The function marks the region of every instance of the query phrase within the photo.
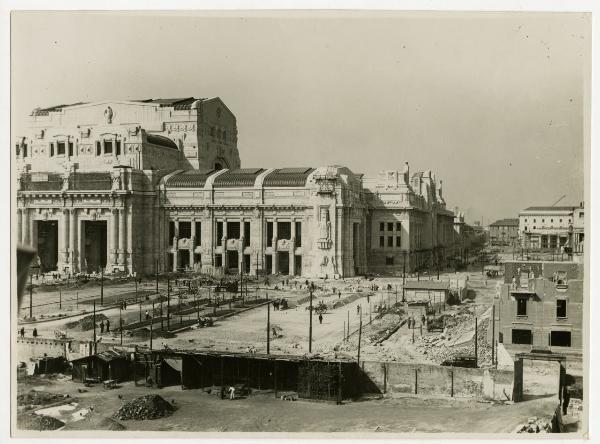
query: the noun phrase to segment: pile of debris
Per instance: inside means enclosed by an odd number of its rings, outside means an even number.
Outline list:
[[[51,393],[41,391],[31,390],[28,392],[17,395],[17,404],[20,406],[40,406],[49,404],[54,403],[60,401],[64,399],[65,395]]]
[[[517,430],[517,433],[552,433],[552,426],[551,419],[546,418],[530,417],[526,424],[522,424]]]
[[[65,424],[65,423],[55,418],[49,416],[43,415],[38,415],[34,413],[29,414],[23,414],[17,416],[17,425],[18,429],[25,430],[47,431],[52,430],[56,430],[62,428]]]
[[[455,315],[449,315],[444,318],[445,326],[443,333],[423,336],[419,338],[419,343],[416,348],[431,360],[439,364],[458,356],[475,356],[474,321],[474,316],[466,310],[462,310]],[[490,320],[490,316],[480,318],[477,328],[477,340],[478,344],[477,357],[477,362],[480,367],[491,365],[491,354],[492,350],[491,345],[488,341],[488,331]]]
[[[121,420],[140,420],[155,419],[168,416],[176,409],[159,395],[152,394],[137,398],[123,405],[113,416],[114,419]]]
[[[82,331],[86,331],[94,329],[94,315],[88,315],[76,321],[69,322],[64,325],[68,329],[76,329]],[[107,318],[104,314],[100,313],[95,316],[96,320],[96,324],[99,324],[101,321],[105,321]]]

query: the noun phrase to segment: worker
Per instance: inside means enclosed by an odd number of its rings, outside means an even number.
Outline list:
[[[38,335],[37,328],[34,328],[32,333],[34,338],[37,338]]]
[[[25,332],[25,330],[23,326],[20,330],[20,334],[21,338],[24,338]]]
[[[106,323],[106,332],[109,333],[110,331],[110,322],[107,318]]]
[[[322,323],[323,317],[321,312],[320,314],[319,312],[319,318],[318,316],[319,322],[321,325]]]
[[[234,400],[235,398],[235,387],[231,386],[229,387],[230,399],[230,400]]]
[[[358,304],[356,307],[357,311],[357,315],[361,314],[360,313],[360,307]]]
[[[145,315],[145,319],[148,320],[150,319],[150,316],[148,310],[146,310]]]
[[[104,323],[102,320],[100,323],[100,333],[104,333]]]

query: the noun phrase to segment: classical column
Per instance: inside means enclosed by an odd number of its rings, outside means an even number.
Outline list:
[[[111,212],[110,228],[109,251],[109,262],[111,266],[111,270],[117,263],[118,234],[118,210],[112,207]]]
[[[69,236],[69,241],[70,255],[69,264],[71,267],[71,272],[75,272],[76,264],[76,257],[78,253],[76,246],[77,245],[76,240],[76,233],[77,223],[76,219],[77,219],[76,209],[72,208],[70,211]]]
[[[277,227],[277,221],[275,218],[273,221],[273,228],[272,251],[272,274],[276,274],[278,271],[278,264],[277,243],[277,236],[278,232]]]
[[[62,216],[60,222],[59,250],[60,254],[60,265],[59,270],[60,272],[64,271],[64,267],[68,265],[68,248],[69,250],[68,227],[69,222],[68,215],[68,210],[63,208],[62,212]]]
[[[227,221],[225,218],[223,221],[223,231],[222,242],[222,261],[223,269],[226,271],[229,267],[228,268],[227,241]]]
[[[21,242],[24,244],[29,244],[29,210],[23,207],[22,211],[22,215],[21,230],[22,228],[21,237]]]
[[[127,249],[126,260],[127,270],[129,274],[133,273],[133,234],[132,230],[133,226],[133,205],[128,205],[127,208],[127,221],[126,225],[127,237]]]
[[[191,229],[190,248],[189,252],[190,256],[189,261],[190,267],[193,271],[194,267],[194,255],[196,232],[196,223],[194,218],[192,218],[191,223]]]
[[[17,242],[18,244],[22,243],[22,209],[18,208],[17,211]]]
[[[119,214],[118,221],[118,265],[124,266],[125,262],[125,215],[124,208],[118,210]]]
[[[295,276],[295,255],[296,233],[296,228],[294,218],[291,221],[291,238],[289,248],[289,270],[288,272],[290,276]]]

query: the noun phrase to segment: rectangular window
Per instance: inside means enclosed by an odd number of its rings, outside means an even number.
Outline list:
[[[567,301],[563,299],[559,299],[558,301],[557,299],[556,310],[556,317],[559,318],[567,318]]]
[[[296,237],[296,247],[301,247],[302,245],[302,223],[300,222],[295,222],[296,226],[295,225]]]
[[[272,241],[273,237],[273,223],[272,221],[268,221],[267,223],[266,232],[267,244],[270,245]]]
[[[380,236],[379,239],[379,245],[382,249],[385,245],[385,238],[384,236]]]
[[[517,329],[512,329],[512,343],[515,344],[531,344],[533,343],[532,338],[532,334],[531,330]]]
[[[65,142],[57,142],[57,155],[65,155]]]
[[[99,156],[101,155],[101,143],[100,141],[96,141],[96,155]]]
[[[527,316],[527,299],[525,298],[518,298],[517,301],[517,316]]]
[[[387,225],[387,231],[393,231],[393,226],[394,226],[393,222],[388,222]]]
[[[230,239],[239,239],[240,237],[240,222],[228,222],[227,225],[227,238]]]
[[[394,257],[392,256],[386,256],[385,262],[386,260],[386,265],[391,266],[389,265],[394,265]]]
[[[571,332],[567,331],[551,331],[550,336],[550,346],[571,347]]]
[[[55,147],[53,142],[51,143],[50,144],[50,156],[53,157],[55,153]]]
[[[117,140],[115,143],[116,155],[121,155],[121,141]]]
[[[68,144],[68,154],[71,158],[74,155],[73,144],[74,143],[69,141]]]
[[[387,246],[389,247],[393,247],[394,243],[393,245],[393,240],[394,240],[393,236],[388,236]]]
[[[214,255],[215,267],[222,267],[222,255],[220,254]]]
[[[201,222],[195,222],[195,246],[201,245],[202,234],[201,227]]]
[[[291,239],[291,222],[277,222],[277,232],[278,230],[277,237],[279,239],[287,239],[287,240]]]
[[[401,231],[402,227],[401,226],[401,222],[396,222],[396,231]]]
[[[217,244],[217,246],[221,246],[222,245],[223,229],[223,223],[222,221],[218,221],[216,227],[216,234],[217,240],[216,238]]]
[[[113,150],[112,141],[108,140],[105,140],[104,143],[104,153],[107,154],[112,154]]]
[[[179,222],[179,231],[178,238],[183,238],[187,239],[191,238],[191,222]]]
[[[248,221],[244,221],[244,247],[246,247],[250,246],[251,234],[251,229],[250,222]]]
[[[396,236],[396,247],[401,247],[401,236]]]
[[[168,241],[169,239],[169,245],[172,245],[173,239],[175,235],[175,225],[174,221],[170,221],[169,224],[169,236]]]
[[[385,227],[385,226],[384,222],[380,222],[379,227],[379,231],[384,231]]]

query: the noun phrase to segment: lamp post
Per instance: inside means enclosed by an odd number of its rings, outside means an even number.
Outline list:
[[[101,278],[100,297],[100,305],[103,305],[103,295],[104,291],[103,287],[104,283],[104,270],[101,266]]]

